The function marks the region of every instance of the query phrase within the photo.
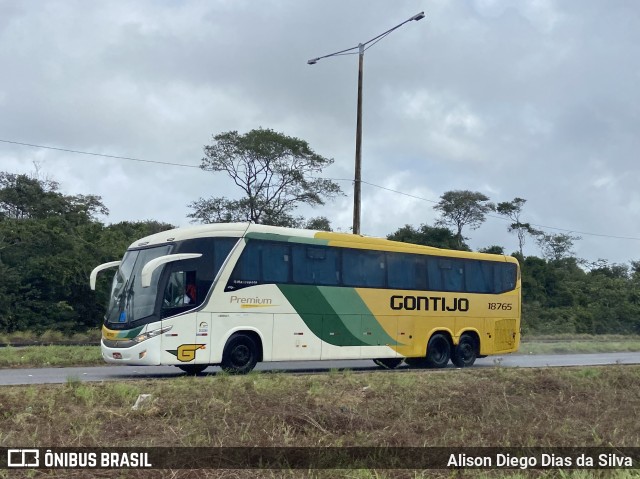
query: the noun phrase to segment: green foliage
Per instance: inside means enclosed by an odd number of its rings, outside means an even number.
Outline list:
[[[563,233],[557,234],[549,234],[542,232],[538,232],[536,241],[541,250],[544,257],[549,260],[560,260],[574,257],[573,246],[575,241],[581,239],[581,237]]]
[[[10,333],[14,331],[29,330],[35,331],[54,330],[69,332],[91,329],[100,326],[107,295],[108,281],[106,277],[100,281],[98,291],[91,291],[88,282],[91,269],[98,264],[119,258],[133,240],[171,226],[155,222],[127,223],[105,226],[96,219],[96,215],[108,213],[98,196],[90,195],[67,196],[59,192],[57,183],[22,175],[0,173],[0,331]]]
[[[75,223],[81,223],[89,219],[94,221],[97,214],[108,215],[108,210],[102,203],[100,198],[94,195],[86,195],[66,196],[59,192],[57,183],[50,180],[41,180],[31,176],[0,172],[0,219],[43,219],[55,216],[64,216],[67,221]]]
[[[205,145],[201,168],[206,171],[225,173],[243,191],[240,199],[231,199],[221,197],[201,198],[188,205],[194,210],[189,216],[197,222],[208,223],[243,221],[289,227],[301,226],[302,219],[292,215],[298,205],[305,204],[313,206],[323,205],[326,200],[342,193],[340,188],[334,181],[316,177],[334,161],[316,154],[305,141],[267,129],[259,128],[242,135],[235,131],[214,135],[212,145]]]
[[[434,207],[441,215],[441,217],[436,224],[440,226],[453,226],[457,231],[456,236],[459,248],[458,249],[462,248],[464,238],[462,234],[463,227],[468,226],[472,229],[477,229],[485,220],[485,215],[491,211],[495,211],[495,205],[489,201],[487,196],[479,192],[474,192],[467,190],[456,190],[452,191],[448,191],[441,195],[440,200]]]
[[[535,236],[541,234],[541,232],[532,227],[530,223],[525,223],[521,222],[520,217],[526,200],[522,198],[517,197],[510,202],[500,202],[496,207],[496,212],[501,215],[505,216],[512,221],[508,229],[509,232],[514,232],[517,234],[519,245],[519,252],[521,257],[524,257],[523,249],[527,234]]]
[[[602,263],[587,272],[580,268],[575,258],[568,258],[557,260],[546,260],[535,257],[528,257],[522,264],[523,318],[523,331],[528,333],[547,334],[569,333],[576,334],[640,334],[640,290],[636,281],[628,273],[628,269],[623,265],[609,265]]]
[[[504,247],[497,245],[493,245],[477,250],[481,253],[503,255],[505,254]]]
[[[404,242],[447,249],[456,249],[458,250],[471,251],[464,241],[460,244],[457,237],[447,228],[443,227],[434,227],[424,224],[417,228],[408,224],[386,237],[390,240]]]
[[[323,216],[311,218],[304,223],[304,228],[306,229],[324,231],[330,232],[332,229],[329,219]]]

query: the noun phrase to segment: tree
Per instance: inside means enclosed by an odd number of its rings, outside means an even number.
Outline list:
[[[512,201],[499,203],[496,208],[497,213],[508,218],[512,221],[508,229],[509,232],[516,232],[518,239],[520,256],[524,259],[523,248],[525,243],[526,235],[529,234],[534,236],[540,234],[540,231],[536,230],[528,223],[521,222],[520,217],[522,213],[522,209],[527,200],[517,197]]]
[[[107,262],[120,259],[132,242],[138,239],[167,230],[175,228],[173,225],[152,220],[145,220],[147,221],[131,222],[127,221],[111,224],[103,228],[99,236],[95,238],[94,242],[98,247],[101,253],[100,262]],[[99,275],[98,278],[107,278],[109,275]]]
[[[636,281],[640,281],[640,260],[633,260],[631,261],[630,262],[630,271],[632,279]]]
[[[453,226],[457,232],[456,236],[458,244],[461,248],[464,238],[462,232],[463,228],[468,225],[472,229],[477,229],[485,220],[485,215],[489,212],[495,210],[495,206],[489,202],[489,198],[485,195],[479,192],[474,192],[467,190],[454,190],[446,192],[440,197],[440,201],[433,207],[441,213],[441,217],[436,223],[436,225],[445,226]]]
[[[303,225],[305,229],[324,231],[331,232],[332,228],[329,219],[323,216],[311,218]]]
[[[504,247],[497,245],[492,245],[487,247],[479,249],[479,252],[482,253],[492,254],[503,255],[505,254],[504,249]]]
[[[103,308],[97,304],[94,294],[89,290],[87,281],[92,265],[99,264],[97,243],[103,227],[95,218],[97,214],[106,214],[107,210],[99,197],[92,195],[65,195],[58,191],[58,183],[29,176],[2,172],[0,176],[0,301],[0,327],[7,331],[26,329],[41,330],[48,328],[63,329],[85,329],[90,326],[97,326]]]
[[[305,141],[270,130],[259,128],[242,135],[235,131],[214,135],[212,144],[203,146],[205,155],[200,166],[205,171],[225,173],[242,191],[243,197],[234,200],[223,197],[200,198],[189,205],[194,211],[188,216],[198,223],[242,221],[282,226],[299,226],[303,218],[292,216],[298,205],[307,204],[313,206],[323,205],[325,201],[342,193],[340,187],[331,180],[317,177],[333,160],[316,154]]]
[[[136,239],[172,227],[159,222],[120,223],[106,227],[95,218],[99,214],[106,214],[107,210],[98,195],[66,195],[59,191],[57,182],[39,177],[0,172],[0,331],[10,332],[29,329],[37,332],[52,329],[68,332],[95,328],[100,324],[108,298],[109,276],[101,274],[97,291],[90,291],[88,282],[91,269],[96,265],[122,257],[124,250]]]
[[[555,234],[548,234],[541,231],[537,236],[536,241],[542,252],[544,257],[548,260],[552,260],[557,261],[570,258],[575,258],[575,254],[573,250],[574,242],[581,239],[581,237],[563,233]]]
[[[395,232],[387,236],[387,239],[396,241],[448,249],[455,249],[469,251],[469,247],[463,242],[459,244],[458,239],[448,228],[440,227],[434,227],[424,224],[417,228],[410,225],[406,225]]]
[[[76,221],[93,220],[97,214],[108,215],[108,210],[102,202],[100,197],[93,195],[82,195],[70,196],[64,195],[58,191],[58,184],[50,180],[43,180],[23,174],[16,174],[4,172],[0,172],[0,218],[13,219],[42,219],[52,216],[72,215],[76,217]]]

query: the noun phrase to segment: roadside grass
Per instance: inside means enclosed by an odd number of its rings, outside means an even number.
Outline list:
[[[0,447],[34,446],[51,447],[249,446],[254,447],[292,446],[303,447],[353,446],[542,447],[640,447],[640,366],[616,366],[608,367],[527,369],[494,368],[490,369],[356,373],[341,370],[312,376],[277,373],[236,376],[220,374],[152,381],[85,383],[72,379],[63,385],[7,386],[0,388]],[[610,477],[624,479],[638,476],[637,471],[502,471],[465,470],[457,471],[360,470],[280,471],[235,470],[231,471],[174,471],[166,472],[100,470],[100,477],[277,477],[424,478],[428,477],[461,478],[527,477],[564,478]],[[139,410],[131,410],[139,394],[153,394],[151,403]],[[54,477],[87,477],[87,471],[53,471]]]
[[[69,346],[51,345],[49,346],[37,346],[15,347],[11,346],[0,348],[0,368],[19,367],[57,367],[80,366],[101,365],[105,364],[101,357],[100,347],[96,346]]]
[[[84,332],[70,333],[64,333],[60,331],[47,330],[41,333],[37,333],[32,331],[19,331],[11,333],[6,333],[0,332],[0,344],[5,345],[21,346],[34,345],[51,345],[80,344],[99,344],[101,336],[101,329],[96,329]]]
[[[540,337],[526,338],[521,342],[519,350],[517,354],[568,354],[591,353],[622,352],[636,352],[640,351],[640,336],[607,335],[599,336],[591,336],[583,335],[573,338],[562,335],[555,337]]]

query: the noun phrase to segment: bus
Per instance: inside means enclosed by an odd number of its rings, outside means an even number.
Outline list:
[[[107,363],[138,365],[173,365],[190,374],[197,374],[216,364],[229,373],[241,374],[251,371],[258,362],[361,359],[370,359],[383,368],[396,368],[403,362],[412,367],[444,368],[450,361],[457,367],[471,367],[478,357],[517,351],[520,339],[521,285],[518,261],[509,256],[441,249],[352,234],[296,229],[244,223],[225,223],[173,229],[142,238],[130,245],[121,261],[108,262],[95,268],[90,275],[90,288],[95,289],[98,272],[117,266],[102,329],[101,352]]]

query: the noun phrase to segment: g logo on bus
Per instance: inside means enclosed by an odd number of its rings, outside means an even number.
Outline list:
[[[178,360],[182,362],[189,362],[195,360],[196,351],[201,349],[205,349],[206,344],[182,344],[175,350],[166,350],[170,353],[177,357]]]

